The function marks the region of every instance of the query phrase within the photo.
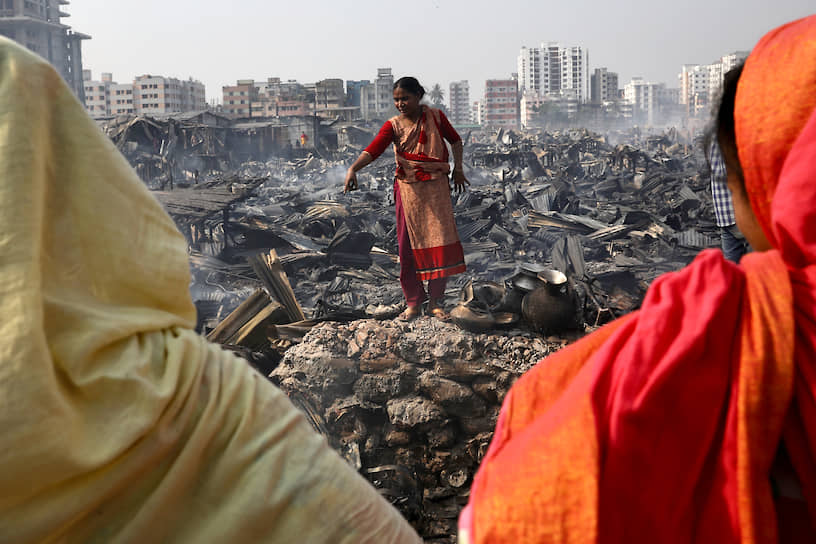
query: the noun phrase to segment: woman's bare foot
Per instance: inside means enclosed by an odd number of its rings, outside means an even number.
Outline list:
[[[421,308],[418,306],[409,306],[396,318],[401,321],[410,321],[418,317],[421,312]]]
[[[431,300],[428,304],[428,315],[436,318],[442,321],[446,322],[450,320],[450,315],[440,306],[436,300]]]

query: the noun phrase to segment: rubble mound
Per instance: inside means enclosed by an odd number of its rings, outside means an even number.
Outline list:
[[[514,381],[543,357],[565,345],[566,339],[545,339],[518,329],[497,334],[471,334],[451,324],[425,317],[410,322],[362,320],[345,324],[325,322],[313,328],[299,344],[291,348],[270,376],[307,415],[313,426],[405,516],[428,542],[455,542],[457,516],[465,503],[473,476],[489,444],[503,398]]]

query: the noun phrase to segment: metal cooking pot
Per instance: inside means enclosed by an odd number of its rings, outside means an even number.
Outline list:
[[[484,332],[491,329],[495,326],[496,322],[494,318],[490,313],[470,308],[470,307],[460,304],[453,309],[450,313],[452,319],[456,325],[463,329],[477,333]]]

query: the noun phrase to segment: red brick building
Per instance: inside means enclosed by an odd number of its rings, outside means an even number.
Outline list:
[[[505,80],[487,80],[485,86],[484,114],[483,125],[487,127],[519,129],[519,112],[518,83],[514,78]]]

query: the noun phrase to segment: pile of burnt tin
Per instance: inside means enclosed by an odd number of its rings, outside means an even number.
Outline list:
[[[564,273],[533,263],[523,263],[517,267],[517,271],[502,283],[487,281],[469,281],[461,290],[458,304],[451,312],[452,319],[459,327],[472,332],[482,332],[496,328],[513,327],[522,319],[529,326],[544,333],[551,334],[578,327],[580,322],[578,317],[579,299],[573,284]]]

